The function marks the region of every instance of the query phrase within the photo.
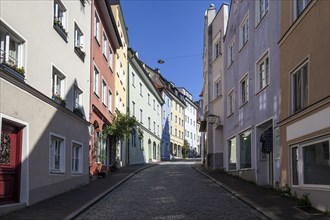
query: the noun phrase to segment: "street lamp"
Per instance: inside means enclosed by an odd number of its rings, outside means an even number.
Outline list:
[[[212,114],[211,114],[207,116],[208,120],[208,123],[211,124],[215,124],[217,121],[219,117],[219,116]]]
[[[164,64],[166,62],[164,60],[160,59],[157,61],[159,64]]]

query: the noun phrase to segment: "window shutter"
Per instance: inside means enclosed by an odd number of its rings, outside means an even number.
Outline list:
[[[49,150],[50,151],[49,154],[49,168],[51,172],[54,168],[54,152],[55,154],[54,150],[54,146],[53,143],[54,143],[52,139]]]
[[[65,158],[66,155],[64,143],[64,140],[61,140],[60,145],[60,170],[61,172],[65,172],[65,160],[66,156]]]

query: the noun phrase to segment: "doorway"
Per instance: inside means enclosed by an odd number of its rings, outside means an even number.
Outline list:
[[[1,130],[0,160],[0,205],[5,204],[11,203],[15,203],[19,202],[20,196],[20,187],[21,165],[21,161],[22,135],[22,129],[18,127],[8,124],[10,123],[3,122]]]

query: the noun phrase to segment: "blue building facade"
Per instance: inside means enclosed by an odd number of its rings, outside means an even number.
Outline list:
[[[171,117],[171,107],[172,101],[169,94],[168,93],[165,89],[161,89],[161,93],[162,97],[165,102],[162,107],[162,134],[161,138],[162,142],[161,147],[161,160],[170,160],[170,143],[171,143],[170,139]]]

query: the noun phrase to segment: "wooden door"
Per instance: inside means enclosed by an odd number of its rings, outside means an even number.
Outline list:
[[[22,129],[16,127],[3,124],[1,134],[0,157],[0,204],[3,204],[19,202],[20,186],[20,178],[21,156]]]

